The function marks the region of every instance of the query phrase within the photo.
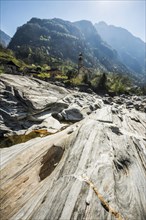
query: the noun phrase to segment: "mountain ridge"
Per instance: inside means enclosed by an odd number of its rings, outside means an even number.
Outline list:
[[[36,47],[40,53],[44,56],[50,55],[51,56],[55,56],[61,59],[69,59],[77,64],[78,60],[78,56],[79,52],[83,52],[85,59],[84,58],[85,65],[90,67],[96,66],[100,67],[104,71],[117,71],[123,73],[128,71],[127,67],[125,66],[117,59],[115,51],[111,48],[104,42],[103,42],[101,38],[96,31],[95,27],[92,23],[88,21],[84,21],[85,25],[87,25],[91,31],[89,34],[82,29],[78,22],[71,22],[56,18],[52,19],[43,19],[33,18],[22,26],[18,28],[9,45],[9,48],[17,52],[15,53],[21,57],[19,58],[24,58],[22,52],[25,51],[25,59],[28,60],[28,55],[31,55],[30,50],[32,50],[32,54],[35,53]]]
[[[123,28],[114,26],[115,25],[109,25],[104,22],[100,22],[95,24],[96,29],[99,34],[102,38],[104,40],[110,45],[118,52],[121,62],[125,63],[128,68],[136,74],[139,74],[144,75],[146,71],[145,66],[146,62],[145,58],[146,54],[145,47],[146,47],[146,43],[141,40],[140,38],[136,37],[127,30]]]

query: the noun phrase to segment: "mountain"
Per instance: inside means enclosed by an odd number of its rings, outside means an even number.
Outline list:
[[[89,46],[92,51],[94,59],[96,57],[99,62],[109,71],[114,71],[114,72],[118,70],[118,71],[123,73],[126,72],[127,72],[127,70],[123,64],[118,60],[118,55],[115,49],[114,51],[111,46],[110,46],[105,42],[102,39],[97,32],[96,29],[90,21],[82,20],[83,21],[74,22],[74,25],[80,29],[83,34],[85,39]]]
[[[95,27],[97,31],[103,40],[107,42],[110,45],[118,52],[120,60],[133,72],[137,75],[144,75],[146,71],[145,64],[146,66],[146,50],[145,52],[146,45],[142,40],[134,36],[129,32],[127,30],[120,27],[116,27],[112,25],[108,25],[104,22],[100,22],[95,24]]]
[[[11,37],[1,30],[0,31],[0,44],[5,47],[7,47],[11,39]]]
[[[22,26],[18,28],[16,32],[9,45],[9,48],[15,51],[17,56],[27,62],[32,63],[38,63],[40,64],[49,63],[51,57],[56,57],[62,60],[70,60],[76,63],[78,62],[78,56],[79,52],[82,52],[84,56],[84,64],[89,67],[97,67],[105,71],[118,71],[119,73],[123,73],[128,72],[127,68],[119,61],[118,57],[117,52],[110,47],[101,39],[92,23],[88,21],[70,22],[55,18],[53,19],[43,19],[33,18]]]

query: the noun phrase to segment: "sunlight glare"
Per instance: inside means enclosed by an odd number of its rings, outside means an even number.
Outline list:
[[[101,9],[102,7],[102,10],[115,9],[117,6],[117,2],[115,1],[104,0],[100,0],[99,2],[98,0],[98,4]]]

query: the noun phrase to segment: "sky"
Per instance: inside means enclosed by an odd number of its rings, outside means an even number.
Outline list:
[[[22,25],[28,21],[33,17],[48,19],[53,18],[59,18],[70,21],[86,20],[90,20],[94,24],[104,20],[107,24],[125,28],[129,31],[135,36],[140,38],[146,42],[146,21],[146,0],[84,0],[51,0],[53,1],[47,0],[0,0],[0,29],[12,37],[15,33],[18,27]]]

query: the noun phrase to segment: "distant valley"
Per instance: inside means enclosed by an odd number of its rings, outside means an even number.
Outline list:
[[[146,62],[146,50],[145,52],[146,47],[146,43],[145,43],[140,39],[134,36],[129,32],[127,30],[120,27],[116,27],[112,25],[108,25],[104,22],[100,22],[96,24],[95,25],[96,29],[98,33],[102,38],[105,41],[110,45],[118,52],[121,62],[125,64],[130,70],[136,74],[141,75],[145,74],[146,70],[145,68]]]

